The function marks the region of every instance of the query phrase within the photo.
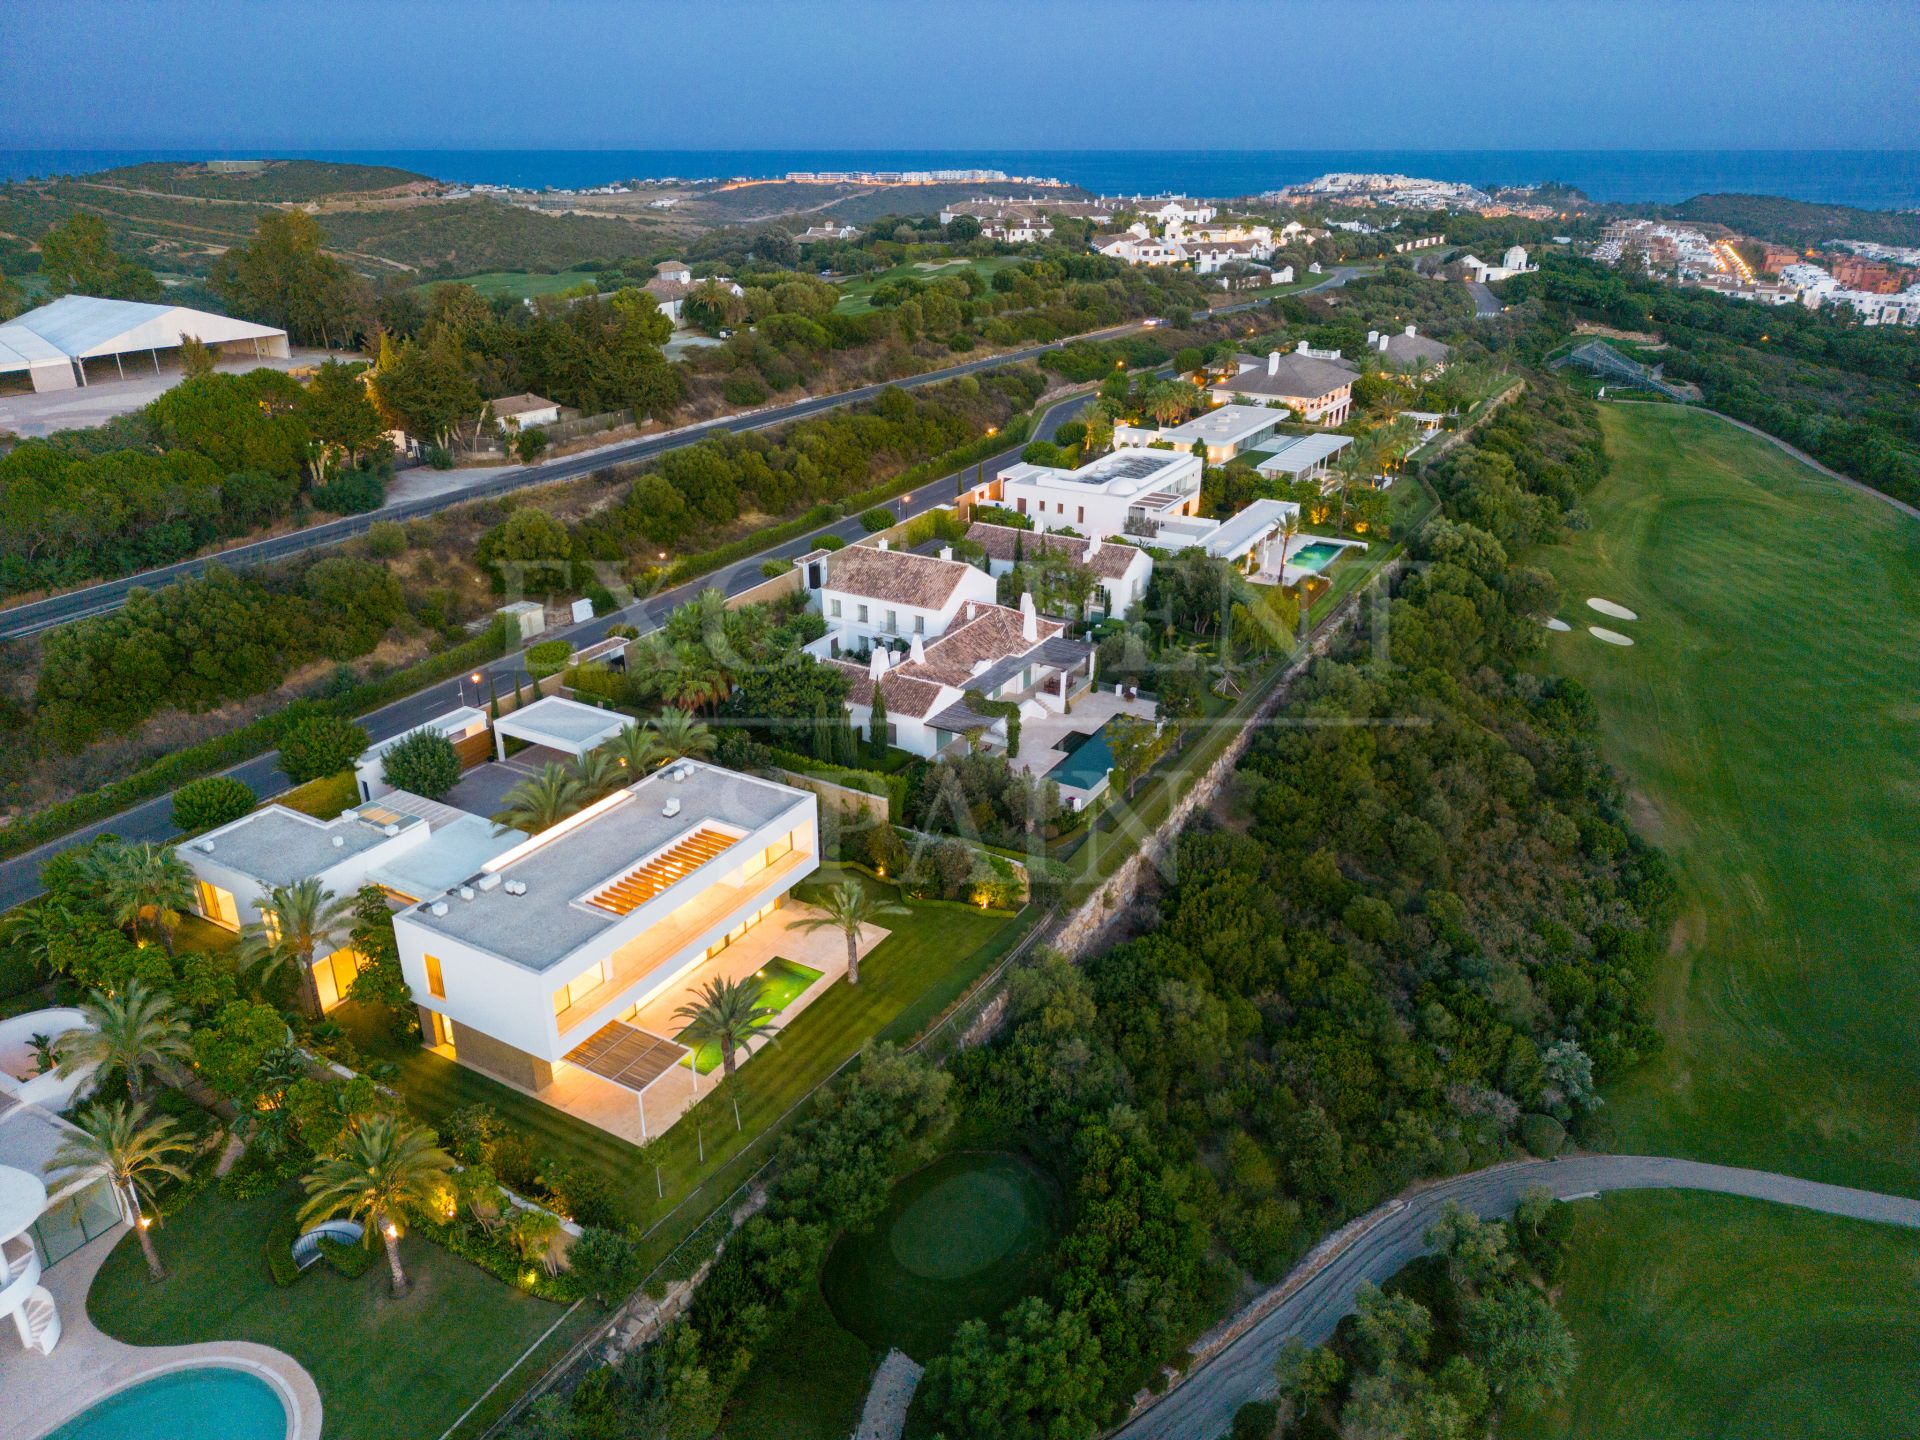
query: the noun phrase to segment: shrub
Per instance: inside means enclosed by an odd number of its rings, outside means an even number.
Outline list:
[[[188,782],[174,793],[171,814],[173,826],[182,833],[191,834],[221,826],[250,813],[256,803],[254,792],[246,783],[232,776],[210,776]]]
[[[441,800],[458,781],[461,773],[461,765],[455,746],[441,734],[428,730],[420,730],[406,737],[388,751],[383,760],[383,777],[388,785],[434,800]]]
[[[897,523],[897,518],[891,510],[881,505],[860,513],[859,520],[861,527],[870,534],[879,532],[890,528]]]
[[[752,375],[737,372],[726,380],[722,388],[723,397],[732,406],[752,406],[760,404],[768,398],[769,392],[764,384]]]
[[[294,1213],[290,1210],[270,1227],[264,1245],[264,1256],[270,1277],[275,1285],[282,1288],[291,1287],[301,1276],[302,1272],[292,1256],[292,1247],[299,1233]]]
[[[582,1226],[610,1227],[619,1224],[619,1215],[613,1204],[612,1187],[599,1173],[563,1159],[547,1157],[540,1164],[539,1179],[557,1211]]]
[[[347,1243],[323,1235],[319,1242],[320,1254],[329,1266],[346,1278],[353,1279],[363,1276],[378,1257],[376,1247],[363,1243]]]
[[[789,572],[795,567],[791,560],[782,558],[775,558],[763,562],[760,567],[760,572],[765,578],[772,579]]]
[[[446,447],[435,445],[424,446],[421,453],[424,460],[432,469],[444,471],[453,468],[453,457]]]
[[[374,471],[354,469],[345,472],[311,490],[311,500],[315,508],[340,515],[360,514],[378,510],[384,504],[386,496],[384,480]]]
[[[847,543],[844,538],[837,535],[822,535],[815,544],[817,549],[828,551],[837,551],[845,547]]]
[[[521,431],[515,440],[514,449],[522,463],[534,463],[549,448],[550,438],[543,428],[536,426]]]
[[[306,717],[286,729],[279,741],[280,767],[292,783],[298,785],[348,769],[369,744],[367,734],[359,725],[334,715],[319,714]]]
[[[643,1279],[644,1269],[637,1248],[627,1237],[614,1231],[588,1225],[567,1253],[569,1271],[585,1291],[603,1304],[614,1304],[632,1291]]]
[[[377,521],[368,530],[368,547],[371,554],[378,558],[387,559],[394,558],[405,552],[409,546],[404,526],[392,521]]]
[[[535,643],[527,649],[524,656],[528,670],[536,679],[557,673],[565,668],[572,654],[572,645],[568,641],[557,639]]]
[[[1519,1128],[1520,1139],[1527,1152],[1536,1158],[1549,1159],[1557,1155],[1565,1144],[1566,1132],[1562,1123],[1551,1115],[1530,1112],[1522,1117]]]
[[[1279,1430],[1279,1408],[1273,1401],[1248,1401],[1235,1412],[1228,1440],[1272,1440]]]

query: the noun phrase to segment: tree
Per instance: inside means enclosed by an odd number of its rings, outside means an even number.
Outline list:
[[[184,1061],[191,1055],[190,1030],[169,996],[136,980],[117,996],[95,992],[82,1008],[87,1026],[67,1032],[58,1041],[58,1070],[65,1077],[91,1065],[98,1075],[125,1074],[130,1100],[139,1104],[147,1075],[165,1061]]]
[[[550,439],[545,429],[538,426],[530,426],[518,432],[513,447],[519,459],[526,464],[536,463],[549,447]]]
[[[847,882],[832,887],[817,904],[824,914],[788,922],[787,928],[811,931],[830,928],[842,931],[846,941],[848,964],[847,975],[850,986],[859,984],[859,958],[858,949],[861,927],[878,922],[879,917],[905,915],[909,913],[902,905],[878,900],[857,882]]]
[[[1464,1304],[1463,1317],[1468,1340],[1494,1392],[1524,1407],[1533,1408],[1560,1394],[1577,1366],[1578,1349],[1565,1320],[1540,1291],[1524,1281],[1497,1286]]]
[[[170,846],[147,842],[103,848],[94,858],[94,867],[108,911],[115,924],[128,928],[136,941],[140,941],[142,921],[150,918],[163,937],[171,954],[174,933],[193,894],[194,874]]]
[[[383,779],[389,786],[440,801],[458,783],[461,773],[460,757],[452,742],[436,731],[424,729],[413,732],[385,752],[382,763]]]
[[[676,1009],[675,1015],[690,1022],[681,1033],[681,1038],[694,1044],[713,1043],[720,1051],[724,1076],[731,1077],[736,1073],[735,1052],[756,1038],[770,1033],[780,1011],[757,1004],[763,989],[759,981],[747,976],[734,981],[723,977],[710,980],[692,993],[697,999]]]
[[[558,763],[549,763],[537,774],[519,783],[503,797],[503,807],[491,817],[499,832],[516,829],[532,834],[541,833],[582,808],[590,798],[578,777]]]
[[[490,573],[496,594],[547,596],[565,590],[571,582],[574,543],[564,524],[546,512],[530,505],[515,510],[505,521],[483,534],[475,553],[476,562]]]
[[[739,324],[746,316],[745,300],[724,283],[709,279],[699,282],[682,302],[682,313],[689,322],[703,329],[711,331]]]
[[[601,747],[576,760],[573,773],[581,785],[585,796],[589,801],[596,800],[634,783],[637,777],[616,757]]]
[[[151,1220],[144,1212],[142,1198],[151,1201],[154,1187],[161,1178],[185,1181],[188,1172],[168,1157],[184,1154],[192,1147],[177,1132],[177,1123],[167,1116],[146,1122],[143,1110],[129,1102],[103,1102],[89,1106],[77,1119],[81,1133],[63,1137],[48,1164],[49,1174],[61,1181],[106,1181],[135,1230],[152,1279],[158,1282],[167,1275],[150,1235]]]
[[[329,360],[321,365],[306,387],[298,410],[316,445],[316,470],[323,478],[339,460],[352,465],[364,454],[384,458],[390,447],[385,437],[386,427],[370,393],[364,365]]]
[[[171,819],[173,826],[183,834],[192,834],[228,823],[250,813],[258,802],[255,794],[245,782],[231,776],[208,776],[188,782],[175,791],[172,798]]]
[[[883,759],[890,744],[887,709],[882,686],[876,682],[872,688],[869,734],[869,753],[876,760]]]
[[[587,1226],[567,1254],[569,1272],[603,1306],[617,1303],[638,1286],[645,1277],[646,1267],[634,1243],[624,1234],[594,1226]]]
[[[292,783],[297,785],[336,774],[351,767],[370,742],[365,730],[353,722],[327,713],[300,718],[282,733],[278,745],[280,767]]]
[[[148,269],[113,252],[107,224],[94,214],[78,213],[47,231],[40,239],[40,271],[54,297],[74,294],[126,300],[153,301],[160,300],[163,288]]]
[[[711,728],[682,709],[669,707],[648,721],[648,726],[671,757],[703,759],[712,756],[715,742]]]
[[[603,744],[596,753],[609,753],[625,770],[630,778],[629,783],[645,776],[672,755],[654,727],[629,724],[619,734]]]
[[[209,271],[209,283],[232,312],[245,318],[286,329],[297,342],[348,345],[366,327],[372,306],[371,288],[340,260],[324,252],[325,235],[316,219],[304,210],[273,210],[260,217],[253,241],[224,250]]]
[[[1112,768],[1121,793],[1130,798],[1134,788],[1165,746],[1158,727],[1151,721],[1136,716],[1118,715],[1106,726],[1106,737],[1112,757]]]
[[[400,964],[392,918],[385,891],[377,885],[362,886],[353,900],[354,922],[348,934],[351,946],[358,959],[358,967],[347,996],[358,1004],[385,1008],[391,1014],[394,1030],[410,1034],[415,1024],[411,991]]]
[[[321,1162],[303,1181],[310,1198],[300,1211],[303,1225],[344,1213],[364,1224],[364,1242],[370,1245],[377,1229],[384,1245],[390,1269],[392,1295],[404,1295],[408,1282],[398,1253],[399,1222],[411,1214],[430,1209],[445,1191],[453,1163],[424,1127],[403,1124],[390,1114],[375,1114],[346,1133],[340,1153]]]
[[[211,374],[215,370],[216,358],[215,352],[207,345],[196,337],[189,335],[183,335],[178,349],[183,373],[189,379]]]
[[[320,649],[332,658],[346,660],[373,651],[392,625],[406,613],[406,599],[397,577],[381,562],[347,555],[334,555],[316,562],[306,573],[302,586],[312,603],[311,614],[320,632]]]
[[[311,877],[272,890],[266,903],[261,906],[261,919],[242,928],[241,959],[243,966],[258,969],[264,982],[289,966],[294,970],[302,1011],[310,1018],[318,1018],[323,1010],[313,968],[317,953],[331,954],[353,924],[354,901],[336,896]]]
[[[195,1070],[219,1094],[238,1101],[252,1092],[254,1079],[271,1053],[289,1044],[290,1032],[286,1020],[274,1007],[238,998],[224,1003],[208,1023],[196,1025],[192,1041]]]

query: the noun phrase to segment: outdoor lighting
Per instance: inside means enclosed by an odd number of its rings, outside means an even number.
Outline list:
[[[399,1238],[399,1232],[394,1224],[390,1222],[384,1228],[384,1233],[389,1240],[393,1240]]]
[[[876,867],[876,874],[881,877],[885,877],[886,871],[884,865]]]
[[[480,683],[483,678],[481,672],[475,672],[468,678],[476,685]]]
[[[997,435],[998,431],[998,426],[990,426],[986,428],[985,434],[990,437]]]
[[[141,1230],[145,1230],[149,1228],[151,1224],[151,1219],[143,1214],[137,1218],[137,1225]]]

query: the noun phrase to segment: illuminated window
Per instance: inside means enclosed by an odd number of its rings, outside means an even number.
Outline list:
[[[203,917],[226,928],[235,929],[239,928],[239,919],[234,898],[231,892],[202,880],[197,885],[199,909]]]
[[[764,853],[764,860],[769,866],[791,852],[794,847],[792,834],[789,833],[769,845]]]
[[[424,961],[429,992],[433,997],[442,999],[446,998],[441,962],[437,956],[427,954]]]

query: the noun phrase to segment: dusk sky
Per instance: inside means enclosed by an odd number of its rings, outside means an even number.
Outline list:
[[[1172,149],[1423,148],[1909,148],[1920,144],[1911,58],[1920,52],[1920,5],[1869,0],[1852,3],[1595,0],[1364,0],[1245,3],[1241,0],[953,0],[935,5],[874,0],[707,0],[670,4],[256,0],[45,4],[0,4],[0,146],[639,148],[963,147]]]

